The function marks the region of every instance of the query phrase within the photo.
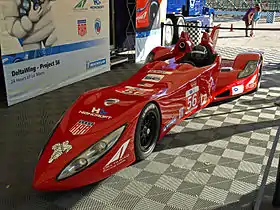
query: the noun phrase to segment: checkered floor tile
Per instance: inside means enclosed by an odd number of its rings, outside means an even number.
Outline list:
[[[8,129],[1,131],[6,141],[0,140],[1,157],[5,170],[0,173],[2,190],[1,191],[0,209],[87,209],[118,210],[131,209],[140,210],[219,209],[246,209],[255,198],[263,177],[263,175],[277,129],[280,124],[280,107],[274,106],[274,101],[280,98],[279,75],[278,68],[273,68],[278,72],[272,75],[268,73],[273,69],[268,66],[264,68],[265,73],[260,91],[254,94],[243,96],[230,102],[209,107],[184,120],[181,124],[172,129],[168,135],[160,141],[152,155],[145,160],[137,163],[113,175],[100,183],[68,192],[46,194],[32,191],[30,185],[33,167],[36,163],[36,156],[43,144],[39,139],[44,139],[61,112],[82,92],[91,87],[96,77],[67,88],[68,92],[62,89],[43,96],[15,106],[10,109],[1,108],[2,117],[0,125],[10,125]],[[99,85],[109,84],[123,80],[135,72],[132,65],[125,68],[121,66],[113,72],[98,76]],[[273,185],[276,175],[280,146],[278,146],[269,174],[267,185]],[[119,76],[118,81],[112,81],[112,73]],[[18,123],[18,126],[12,126],[11,119]],[[271,197],[271,187],[267,190],[267,195]],[[67,98],[62,96],[63,91],[69,94]],[[13,153],[17,152],[17,156],[8,158]],[[62,98],[65,103],[61,103]]]

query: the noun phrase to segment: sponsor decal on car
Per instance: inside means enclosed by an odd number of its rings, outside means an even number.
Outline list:
[[[199,93],[199,86],[196,86],[186,91],[187,108],[186,113],[186,114],[190,112],[196,108],[198,107]]]
[[[201,97],[201,104],[202,106],[206,104],[207,102],[207,98],[208,100],[207,94],[202,94]]]
[[[137,87],[127,86],[123,87],[125,88],[117,89],[116,92],[117,92],[128,95],[133,95],[142,96],[146,93],[148,92],[152,92],[154,90],[150,89],[146,89]]]
[[[244,85],[238,85],[240,86],[236,86],[232,87],[232,95],[237,95],[243,93],[244,89]]]
[[[130,141],[130,139],[128,140],[124,143],[123,144],[119,149],[117,152],[104,167],[103,170],[103,172],[107,171],[114,168],[119,165],[125,162],[126,160],[129,156],[129,154],[125,154],[127,148]]]
[[[62,154],[67,153],[72,149],[72,145],[70,144],[68,140],[61,143],[57,143],[52,146],[53,153],[52,154],[49,160],[48,161],[49,165],[51,163],[55,160],[59,158]]]
[[[110,99],[106,99],[104,102],[104,105],[107,106],[111,106],[112,105],[120,102],[120,100],[115,98],[108,98]]]
[[[103,119],[111,119],[112,117],[108,115],[106,114],[108,114],[104,109],[100,108],[93,107],[91,111],[92,112],[84,111],[79,111],[80,114],[87,115],[100,118]]]
[[[83,20],[77,20],[77,24],[78,34],[79,36],[83,36],[86,35],[87,31],[87,24],[86,19],[81,19]]]
[[[93,122],[83,121],[85,120],[80,120],[69,130],[72,134],[73,135],[82,135],[87,133],[89,129],[91,129],[94,124]]]
[[[257,77],[257,75],[254,75],[251,80],[250,80],[246,86],[246,88],[250,88],[249,89],[256,87],[257,83],[257,79],[256,81]]]
[[[169,127],[170,129],[170,125],[171,127],[176,121],[177,120],[175,116],[174,118],[167,123],[164,127],[163,131],[166,131]]]
[[[170,75],[174,72],[169,71],[157,70],[149,70],[148,73],[161,74],[166,75]]]
[[[153,82],[157,82],[161,81],[164,77],[164,75],[150,74],[146,75],[142,80],[142,81]]]
[[[142,82],[138,84],[138,86],[147,87],[153,87],[154,85],[155,84],[146,83]]]
[[[183,107],[179,109],[179,119],[182,119],[185,114],[185,108]]]

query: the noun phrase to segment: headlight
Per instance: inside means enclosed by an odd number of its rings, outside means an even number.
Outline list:
[[[238,75],[238,79],[244,78],[249,76],[249,75],[253,74],[256,69],[258,64],[258,60],[251,60],[253,61],[249,61],[246,65],[243,71],[241,71]]]
[[[121,136],[126,126],[127,125],[124,125],[112,132],[96,143],[87,149],[77,157],[70,162],[62,171],[57,178],[57,180],[60,180],[65,179],[83,170],[95,162],[107,152],[108,152]]]

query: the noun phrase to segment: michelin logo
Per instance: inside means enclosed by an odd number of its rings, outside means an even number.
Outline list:
[[[107,62],[106,63],[106,58],[102,59],[90,62],[91,61],[87,61],[86,64],[86,69],[92,69],[106,64]]]

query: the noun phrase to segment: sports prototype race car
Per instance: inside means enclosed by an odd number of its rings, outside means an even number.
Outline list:
[[[214,38],[215,30],[210,34],[204,32],[200,45],[194,46],[187,33],[183,32],[178,42],[173,48],[157,47],[150,54],[145,65],[129,79],[115,86],[105,87],[91,90],[82,94],[64,114],[53,130],[47,143],[41,153],[34,174],[33,186],[36,190],[45,191],[67,190],[97,182],[104,179],[137,161],[147,158],[153,151],[157,142],[161,139],[177,124],[189,116],[204,108],[213,102],[227,99],[245,94],[257,90],[261,79],[263,60],[262,54],[257,52],[238,54],[234,60],[224,60],[216,53],[212,43]]]

